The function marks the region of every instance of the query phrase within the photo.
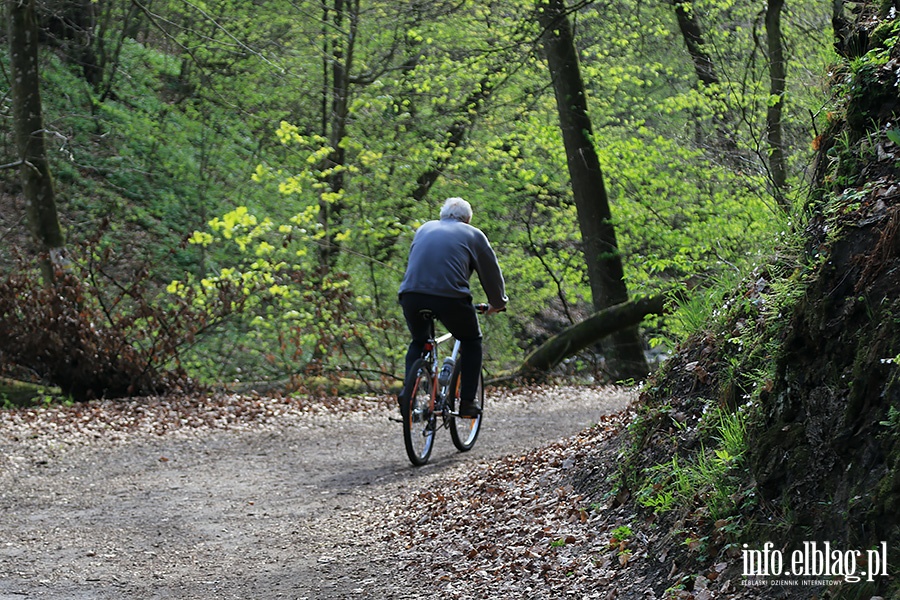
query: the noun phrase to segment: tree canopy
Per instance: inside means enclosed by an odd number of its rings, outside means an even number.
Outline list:
[[[548,23],[537,17],[552,4],[542,0],[451,1],[303,0],[296,2],[192,2],[101,0],[84,4],[49,0],[37,3],[48,156],[56,178],[61,218],[71,241],[93,239],[101,218],[109,219],[96,247],[75,259],[85,263],[103,249],[105,279],[87,276],[99,320],[111,322],[102,289],[140,273],[158,304],[214,310],[215,316],[168,359],[206,383],[351,374],[372,384],[400,375],[405,334],[395,298],[412,232],[450,196],[465,196],[499,255],[511,297],[510,314],[487,323],[488,367],[495,372],[511,367],[544,341],[592,312],[593,298],[587,259],[544,44]],[[778,8],[784,59],[773,64],[771,44],[772,14],[751,3],[648,3],[621,2],[553,2],[570,24],[593,130],[590,141],[603,172],[624,278],[631,297],[702,295],[709,283],[745,268],[783,230],[804,191],[828,67],[834,60],[830,15],[808,1]],[[686,317],[674,299],[675,314],[644,321],[643,342],[671,347]],[[564,368],[603,371],[603,361],[593,348]],[[221,311],[225,291],[241,295],[240,311]],[[2,172],[12,207],[17,184],[10,170]],[[16,220],[4,218],[4,237],[18,241]],[[772,136],[775,104],[780,107],[778,143]],[[6,129],[6,164],[16,160]],[[10,266],[15,255],[7,248],[0,258]]]

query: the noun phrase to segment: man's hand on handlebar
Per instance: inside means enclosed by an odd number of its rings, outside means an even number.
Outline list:
[[[481,314],[488,315],[494,314],[506,311],[506,307],[500,308],[496,308],[489,304],[485,303],[481,304],[476,304],[475,307],[477,311]]]

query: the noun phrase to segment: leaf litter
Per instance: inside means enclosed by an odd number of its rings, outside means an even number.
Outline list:
[[[726,576],[717,577],[728,565],[717,563],[705,568],[679,563],[683,552],[659,547],[665,542],[650,520],[610,497],[612,486],[584,490],[585,472],[592,471],[591,481],[609,480],[621,451],[622,433],[635,414],[628,409],[602,418],[598,424],[574,436],[521,453],[490,460],[468,458],[427,485],[411,491],[409,497],[376,514],[354,513],[367,517],[348,530],[354,544],[383,564],[397,564],[396,572],[373,574],[349,595],[327,595],[322,597],[376,597],[391,598],[416,597],[432,592],[453,599],[510,598],[682,598],[689,599],[770,597],[754,596],[751,588],[740,588]],[[365,397],[322,400],[293,397],[266,397],[223,394],[208,398],[184,397],[146,398],[0,411],[0,439],[9,451],[0,456],[0,471],[18,471],[73,447],[114,444],[145,436],[201,435],[212,430],[260,430],[309,425],[310,420],[364,419],[393,408],[391,397]],[[549,396],[564,410],[566,393],[581,393],[565,387],[535,386],[523,390],[501,391],[496,402],[514,409]],[[336,556],[324,553],[316,561],[332,569],[340,566]],[[624,526],[635,533],[621,541],[612,532]],[[403,596],[402,589],[415,589],[414,596]]]

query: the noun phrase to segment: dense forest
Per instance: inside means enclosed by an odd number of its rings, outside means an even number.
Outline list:
[[[49,379],[77,398],[160,392],[189,380],[206,384],[352,378],[379,388],[397,379],[406,336],[395,298],[411,235],[450,196],[466,197],[500,258],[512,302],[508,315],[485,322],[489,369],[494,375],[514,368],[543,341],[585,317],[631,299],[668,298],[668,314],[588,345],[587,351],[550,364],[560,372],[610,380],[640,380],[649,371],[644,356],[662,357],[705,317],[700,310],[710,290],[740,278],[789,231],[807,193],[814,135],[825,126],[826,83],[835,61],[830,14],[814,3],[764,7],[716,2],[662,5],[543,2],[162,2],[51,1],[7,3],[7,13],[32,12],[36,60],[44,150],[58,226],[33,218],[16,138],[15,93],[4,95],[3,262],[12,269],[2,292],[5,303],[22,303],[20,294],[52,276],[27,265],[35,256],[65,247],[64,307],[35,293],[23,319],[8,325],[2,363],[13,379]],[[4,71],[11,92],[20,40],[11,17]],[[42,308],[69,313],[65,333],[49,334]]]
[[[529,0],[172,2],[161,0],[7,0],[0,166],[0,377],[54,387],[68,400],[150,395],[200,387],[262,390],[356,385],[378,391],[396,388],[407,341],[396,295],[412,234],[450,195],[467,198],[500,259],[511,299],[509,312],[484,321],[488,375],[508,382],[518,377],[570,377],[578,381],[645,382],[617,471],[614,503],[639,506],[685,555],[740,557],[740,543],[832,541],[844,548],[888,548],[893,566],[900,533],[898,338],[897,87],[900,59],[896,3],[664,2]],[[851,585],[853,598],[898,590],[892,577]]]

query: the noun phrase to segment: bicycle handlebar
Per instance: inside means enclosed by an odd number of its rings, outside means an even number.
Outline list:
[[[475,309],[479,314],[483,314],[490,309],[490,304],[486,303],[475,304]],[[498,310],[498,312],[502,312],[506,311],[506,307],[505,307]]]

